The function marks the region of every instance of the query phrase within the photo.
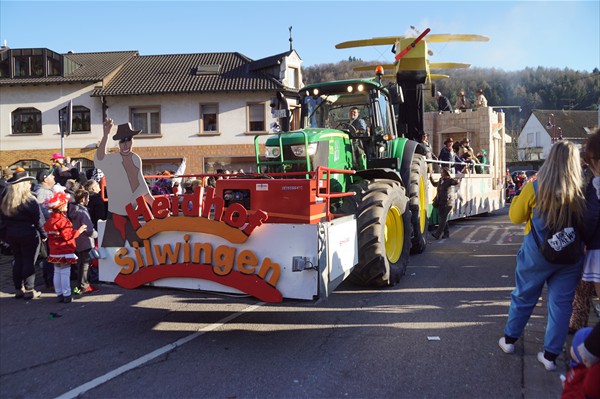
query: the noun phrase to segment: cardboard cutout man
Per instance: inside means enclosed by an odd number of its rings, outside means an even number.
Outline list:
[[[136,208],[136,198],[143,196],[150,205],[154,200],[142,173],[142,162],[140,157],[132,151],[133,137],[141,132],[141,130],[133,130],[130,123],[118,125],[117,132],[112,139],[119,142],[119,153],[107,153],[107,146],[108,137],[114,125],[112,119],[106,119],[104,123],[104,133],[94,159],[95,167],[102,170],[106,178],[106,182],[108,198],[108,217],[101,245],[105,247],[122,247],[126,239],[130,243],[140,240],[129,220],[126,211],[126,205],[130,203]]]

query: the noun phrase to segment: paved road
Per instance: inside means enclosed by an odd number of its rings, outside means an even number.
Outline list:
[[[498,347],[514,281],[514,258],[522,238],[522,227],[509,224],[505,210],[489,217],[479,217],[451,224],[452,239],[432,242],[424,254],[413,256],[407,274],[398,286],[387,289],[362,289],[344,283],[328,299],[317,303],[290,300],[278,305],[265,305],[251,298],[239,298],[176,290],[148,288],[128,291],[111,284],[102,284],[100,292],[85,296],[71,304],[57,304],[50,293],[35,301],[14,300],[7,258],[0,259],[0,397],[48,398],[53,397],[125,398],[250,398],[559,398],[561,390],[559,375],[566,372],[566,357],[559,358],[559,372],[547,373],[534,357],[542,347],[545,322],[545,298],[541,301],[514,355],[504,355]]]

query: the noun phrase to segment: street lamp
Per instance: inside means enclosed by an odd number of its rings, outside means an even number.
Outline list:
[[[548,121],[546,127],[548,129],[552,129],[552,136],[551,141],[552,139],[552,144],[556,144],[557,138],[556,131],[558,130],[559,131],[559,135],[558,140],[562,140],[563,139],[562,130],[561,128],[556,126],[554,114],[550,113],[548,117]]]

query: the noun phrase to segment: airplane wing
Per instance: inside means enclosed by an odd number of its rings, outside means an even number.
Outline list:
[[[479,41],[484,42],[489,41],[489,37],[483,35],[469,34],[431,34],[427,36],[426,41],[431,43],[436,42],[466,42]]]
[[[400,36],[389,36],[387,37],[377,37],[369,39],[363,39],[343,42],[335,45],[337,49],[360,47],[383,45],[392,45],[396,43],[396,41],[403,39],[411,39],[410,37]],[[489,41],[489,37],[483,35],[471,34],[428,34],[425,40],[432,43],[437,42],[465,42],[480,41],[482,42]]]
[[[450,77],[449,75],[439,74],[429,74],[428,77],[428,79],[437,80],[442,79],[446,79]],[[394,80],[396,79],[396,75],[392,75],[386,74],[388,75],[383,75],[382,78],[387,79]]]
[[[336,49],[340,49],[358,47],[372,46],[381,45],[392,45],[396,43],[396,41],[403,38],[403,36],[394,36],[392,37],[378,37],[369,39],[365,39],[349,41],[343,42],[335,45]]]
[[[467,63],[449,62],[429,62],[429,69],[451,69],[468,68],[472,65]],[[394,64],[379,64],[375,65],[368,65],[358,66],[353,68],[354,71],[373,71],[378,65],[383,67],[385,71],[386,70],[392,70],[397,66]]]
[[[429,65],[430,69],[452,69],[465,68],[469,68],[471,64],[464,63],[450,62],[430,62]]]

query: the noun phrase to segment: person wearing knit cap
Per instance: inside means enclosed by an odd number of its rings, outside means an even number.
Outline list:
[[[45,205],[51,212],[50,218],[45,222],[44,227],[48,235],[48,242],[49,252],[47,261],[54,264],[54,288],[59,302],[70,303],[72,300],[70,281],[71,265],[77,264],[78,258],[76,254],[76,238],[87,229],[87,225],[81,225],[79,229],[74,229],[72,224],[66,215],[70,196],[63,192],[56,192],[54,195],[46,200]]]

